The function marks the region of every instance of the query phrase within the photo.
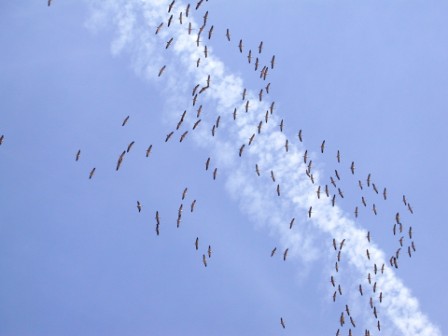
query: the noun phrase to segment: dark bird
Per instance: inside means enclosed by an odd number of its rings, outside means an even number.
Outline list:
[[[387,191],[385,187],[383,191],[383,197],[385,201],[387,198]]]
[[[413,210],[409,202],[407,205],[407,206],[410,213],[413,214]]]
[[[199,119],[194,123],[193,128],[193,130],[195,130],[197,126],[198,126],[201,121],[201,119]]]
[[[206,256],[207,255],[203,254],[203,263],[205,267],[207,267],[207,263]]]
[[[217,168],[215,168],[213,174],[213,179],[216,180],[217,174]]]
[[[310,219],[311,218],[312,212],[312,207],[311,205],[308,211],[308,215]]]
[[[168,134],[167,135],[165,141],[166,142],[169,140],[174,133],[173,131]]]
[[[290,248],[286,248],[283,255],[283,259],[285,262],[289,249]]]
[[[405,206],[407,205],[407,202],[406,197],[407,196],[403,195],[402,200]]]
[[[271,257],[273,257],[277,249],[275,246],[274,248],[271,252]]]
[[[362,286],[363,285],[359,284],[359,291],[361,296],[363,296],[363,293]]]
[[[340,152],[341,151],[337,150],[337,154],[336,157],[339,164],[340,162]]]
[[[262,52],[263,45],[263,41],[262,40],[259,44],[258,48],[259,54]]]
[[[345,238],[341,241],[340,245],[339,250],[343,250],[342,249],[346,240]]]
[[[137,206],[138,212],[141,212],[142,207],[140,202],[137,200]]]
[[[281,185],[277,184],[277,188],[276,189],[278,197],[279,195],[280,197],[280,186]]]
[[[333,276],[331,276],[330,279],[330,281],[333,287],[335,287],[335,281]]]
[[[152,144],[147,148],[146,153],[146,157],[149,157],[150,154],[152,149]]]
[[[160,26],[157,26],[155,34],[158,34],[163,26],[164,23],[163,22],[158,25]]]
[[[412,227],[413,226],[409,227],[409,233],[408,231],[409,237],[409,239],[412,239]]]
[[[239,157],[241,157],[245,146],[245,144],[244,144],[240,147],[239,152]]]
[[[378,194],[379,193],[377,188],[375,184],[376,183],[372,183],[372,186],[376,194],[377,193]]]
[[[366,202],[364,196],[362,196],[362,202],[365,207],[366,207]]]
[[[337,239],[333,238],[333,246],[336,251],[337,249],[337,247],[336,240]]]
[[[351,166],[350,168],[353,175],[354,175],[355,170],[355,166],[354,161],[352,161]]]
[[[255,135],[255,133],[253,134],[252,135],[249,139],[249,144],[248,142],[249,146],[252,144],[252,143],[254,139]]]
[[[171,39],[166,42],[166,48],[167,50],[172,43],[174,38],[172,36]]]
[[[181,136],[179,142],[182,142],[184,140],[188,133],[188,130],[184,132]]]
[[[116,170],[117,171],[118,171],[122,163],[124,157],[126,153],[126,151],[123,151],[120,155],[117,161]]]
[[[289,227],[291,230],[294,224],[295,218],[292,218],[289,225]]]
[[[376,206],[373,202],[372,209],[375,215],[377,215],[377,211]]]
[[[335,175],[338,180],[340,180],[340,176],[337,170],[335,168]]]
[[[90,173],[89,176],[89,178],[90,180],[93,176],[95,172],[96,168],[93,168]]]
[[[371,174],[369,173],[367,177],[367,186],[370,187]]]
[[[195,207],[196,201],[197,200],[193,200],[193,202],[191,204],[190,208],[191,212],[193,212]]]
[[[163,65],[160,69],[158,74],[159,78],[163,73],[166,67],[166,65]]]
[[[130,116],[128,114],[127,118],[126,116],[122,123],[122,126],[125,126],[128,121]]]
[[[324,153],[325,144],[325,140],[324,139],[321,145],[321,153]]]
[[[285,324],[283,318],[281,318],[280,321],[281,325],[283,328],[284,330],[285,328]]]
[[[363,188],[361,180],[358,180],[358,184],[361,190],[363,190]]]
[[[273,55],[271,59],[271,69],[274,69],[275,61],[275,55]]]
[[[302,130],[299,130],[298,135],[299,141],[302,142],[303,141],[302,136]]]
[[[229,42],[231,40],[230,37],[230,32],[228,28],[226,31],[226,36]]]
[[[208,35],[208,39],[210,40],[212,36],[212,31],[213,33],[214,26],[212,25],[209,30]]]
[[[248,62],[249,63],[251,63],[252,58],[252,54],[250,49],[247,56]]]
[[[242,53],[243,44],[242,39],[240,39],[238,47],[239,47],[240,53]]]
[[[206,167],[206,170],[208,170],[210,162],[210,156],[206,161],[206,165],[205,163]]]
[[[184,200],[188,191],[188,188],[186,187],[183,192],[182,195],[182,200]]]
[[[260,173],[258,164],[255,165],[255,170],[257,175],[260,176]]]
[[[275,176],[273,170],[271,170],[271,178],[273,182],[277,181],[275,180]]]
[[[170,13],[175,2],[175,0],[173,0],[170,4],[168,8],[168,13]]]
[[[81,151],[82,150],[78,150],[77,154],[76,155],[75,161],[78,161],[80,157]],[[1,145],[3,138],[3,135],[0,139],[1,139],[0,142]]]
[[[134,145],[135,141],[132,141],[128,146],[126,152],[129,152],[133,145]]]
[[[173,15],[171,15],[168,20],[167,26],[169,27],[172,21],[173,17]]]
[[[358,207],[355,207],[355,212],[354,210],[355,218],[359,217],[358,216]]]
[[[265,88],[267,94],[269,94],[270,87],[271,83],[268,83]]]
[[[198,250],[199,244],[199,238],[197,237],[195,241],[195,246],[196,250]]]
[[[210,244],[208,247],[208,257],[211,258],[212,252]]]

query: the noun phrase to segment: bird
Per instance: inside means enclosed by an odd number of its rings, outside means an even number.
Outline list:
[[[142,207],[140,202],[137,200],[137,206],[138,212],[141,212]]]
[[[355,218],[359,217],[358,216],[358,207],[355,207],[355,212],[354,210]]]
[[[217,174],[217,168],[215,168],[213,174],[213,179],[216,180]]]
[[[353,175],[354,175],[355,168],[354,161],[352,161],[351,166],[350,168]]]
[[[371,174],[369,173],[367,177],[367,186],[370,187]]]
[[[408,231],[409,239],[412,239],[412,227],[413,226],[409,227],[409,233]]]
[[[267,94],[269,94],[270,87],[271,83],[268,83],[265,88]]]
[[[249,144],[248,142],[249,146],[252,144],[252,143],[254,139],[255,135],[255,133],[253,134],[252,135],[249,139]]]
[[[368,249],[366,249],[366,254],[368,259],[370,260],[370,254]]]
[[[383,197],[385,201],[387,198],[387,191],[385,187],[383,191]]]
[[[316,192],[318,200],[319,198],[320,200],[320,195],[321,187],[319,184],[317,191]]]
[[[255,165],[255,170],[257,175],[260,176],[260,173],[258,164]]]
[[[337,150],[337,154],[336,157],[339,164],[340,162],[340,152],[341,151]]]
[[[239,157],[241,157],[245,146],[245,144],[244,144],[240,147],[239,152]]]
[[[363,190],[363,188],[361,180],[358,180],[358,184],[361,190]]]
[[[275,55],[273,55],[271,59],[271,69],[274,69],[275,61]]]
[[[289,228],[292,229],[295,219],[296,218],[292,218],[290,222]]]
[[[211,258],[212,250],[211,251],[211,247],[209,244],[208,249],[208,257]]]
[[[188,187],[186,187],[183,192],[182,195],[182,200],[184,200],[188,191]]]
[[[199,238],[197,237],[195,241],[195,246],[196,250],[198,250],[199,244]]]
[[[274,183],[276,181],[275,177],[274,172],[275,171],[271,170],[271,178]]]
[[[184,140],[188,133],[188,130],[184,132],[181,136],[179,142],[182,142]]]
[[[286,248],[283,254],[283,259],[285,262],[289,249],[290,248]]]
[[[340,180],[340,176],[337,170],[335,168],[335,175],[338,180]]]
[[[75,161],[78,161],[80,157],[81,151],[82,150],[78,150],[77,154],[76,155]],[[1,139],[0,142],[1,145],[3,138],[3,135],[0,139]]]
[[[244,88],[242,94],[242,100],[244,101],[246,97],[247,90],[248,89]]]
[[[277,249],[275,246],[274,248],[271,252],[271,257],[273,257]]]
[[[407,202],[406,197],[404,194],[402,197],[402,200],[405,206],[407,205]]]
[[[194,9],[198,10],[198,9],[202,3],[203,1],[204,0],[199,0],[196,5],[196,8]]]
[[[277,195],[280,196],[280,186],[281,185],[277,184],[276,191],[277,191]]]
[[[240,53],[242,53],[243,44],[242,39],[240,39],[238,47],[239,47]]]
[[[377,215],[377,211],[376,206],[373,202],[372,209],[375,215]]]
[[[342,249],[346,240],[345,238],[341,241],[340,245],[339,250],[343,250]]]
[[[408,202],[407,206],[410,213],[413,214],[413,210],[409,202]]]
[[[401,224],[400,221],[400,216],[399,212],[397,212],[395,218],[397,224]]]
[[[229,28],[227,28],[226,33],[227,40],[230,42],[230,32]]]
[[[364,196],[362,196],[362,202],[365,207],[366,207],[366,202]]]
[[[303,141],[302,136],[302,130],[299,130],[298,135],[299,141],[302,142]]]
[[[203,254],[203,263],[205,267],[207,267],[207,263],[206,256],[207,255]]]
[[[324,139],[321,145],[321,153],[324,153],[325,141]]]
[[[213,33],[214,26],[212,25],[209,30],[208,35],[208,39],[210,40],[212,36],[212,31]]]
[[[117,172],[119,168],[120,169],[121,164],[123,161],[124,156],[126,153],[126,151],[123,151],[118,158],[117,165],[117,166],[115,169]]]
[[[122,126],[125,126],[128,121],[130,116],[128,114],[127,118],[126,116],[122,123]]]
[[[146,157],[149,157],[150,154],[152,149],[152,144],[147,148],[146,153]]]
[[[248,62],[249,63],[251,63],[252,58],[252,54],[250,49],[247,56]]]
[[[308,211],[308,215],[310,219],[311,217],[312,211],[312,207],[311,205]]]
[[[166,45],[165,49],[168,49],[169,47],[172,43],[174,38],[172,36],[169,41],[168,39],[167,43],[166,41]]]
[[[359,284],[359,291],[361,296],[363,296],[363,293],[362,286],[363,285]]]
[[[285,328],[285,324],[283,319],[281,316],[280,321],[281,325],[283,328],[284,330]]]
[[[379,193],[377,188],[375,184],[376,183],[372,183],[372,186],[374,190],[377,194]]]
[[[183,13],[181,11],[179,15],[179,20],[180,24],[183,24],[182,19],[182,17]]]
[[[163,65],[160,69],[158,75],[159,78],[163,73],[166,67],[166,65]]]
[[[166,142],[169,140],[174,133],[173,131],[168,134],[167,135],[165,141]]]
[[[305,165],[307,161],[307,155],[308,153],[306,149],[303,156],[304,161]]]
[[[159,24],[156,29],[155,34],[158,34],[163,26],[164,22],[163,22]]]
[[[168,13],[170,13],[173,6],[175,2],[175,0],[173,0],[169,5],[168,9]]]
[[[48,6],[50,6],[52,1],[53,0],[48,0]]]
[[[263,46],[263,42],[262,40],[259,44],[258,48],[259,54],[261,54]]]
[[[369,243],[370,241],[370,231],[368,231],[366,236],[368,241]]]
[[[336,240],[337,239],[333,238],[333,246],[336,251],[337,249],[337,247]]]
[[[90,180],[93,176],[95,172],[96,168],[95,167],[90,171],[89,178]]]
[[[333,294],[333,302],[337,301],[336,300],[337,292],[336,290]]]
[[[206,165],[205,163],[206,167],[206,170],[208,170],[210,162],[210,158],[209,156],[207,160],[206,161]]]
[[[335,281],[333,276],[331,274],[330,281],[333,287],[335,287]]]
[[[282,119],[279,125],[281,133],[282,131],[283,133],[283,126],[284,124],[283,119]]]
[[[128,154],[134,144],[135,142],[136,141],[132,141],[128,146],[126,152],[128,152]]]

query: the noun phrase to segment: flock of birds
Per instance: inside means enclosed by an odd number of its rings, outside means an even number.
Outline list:
[[[380,265],[371,260],[370,249],[366,249],[365,256],[371,263],[371,272],[365,275],[369,286],[361,284],[356,288],[360,296],[368,296],[369,305],[376,322],[376,328],[380,331],[381,325],[378,306],[382,303],[384,295],[376,281],[385,271],[387,267],[384,263]],[[209,74],[206,83],[196,84],[192,89],[192,106],[196,108],[196,119],[191,130],[182,129],[187,113],[187,109],[182,113],[175,129],[166,135],[165,142],[169,142],[176,132],[180,133],[179,142],[183,142],[190,133],[200,126],[202,109],[201,96],[211,86],[211,78]],[[399,268],[400,251],[406,246],[407,252],[410,258],[416,250],[411,225],[406,229],[407,233],[401,219],[400,212],[396,212],[392,229],[393,235],[397,237],[397,250],[389,259],[390,268]],[[370,173],[366,179],[357,179],[357,187],[362,194],[359,198],[359,204],[355,206],[353,213],[355,218],[359,216],[362,208],[371,207],[372,213],[376,216],[379,210],[377,203],[371,202],[364,193],[369,189],[384,201],[388,199],[387,189],[383,187],[381,193],[378,186],[374,183]],[[327,184],[316,185],[316,199],[328,199],[332,206],[336,206],[336,199],[344,199],[344,193],[339,184],[345,172],[335,169]],[[190,4],[174,18],[174,8],[177,0],[172,0],[167,9],[167,19],[154,28],[156,35],[164,29],[168,29],[177,20],[181,26],[188,23],[187,31],[190,36],[194,31],[190,16]],[[247,51],[247,60],[249,64],[253,64],[254,70],[259,72],[260,79],[265,82],[269,74],[275,67],[275,55],[269,57],[270,61],[262,67],[261,62],[263,50],[263,40],[258,45],[257,52]],[[332,299],[335,303],[343,293],[341,284],[337,282],[336,275],[339,271],[345,239],[338,241],[334,238],[331,242],[336,253],[334,274],[330,276],[330,283],[334,290]],[[213,39],[214,33],[214,25],[208,25],[208,11],[204,12],[202,24],[197,30],[195,42],[197,47],[203,47],[203,57],[208,58],[208,48],[204,41]],[[262,131],[263,124],[269,122],[269,116],[273,114],[275,106],[274,100],[268,109],[262,116],[248,142],[241,145],[237,150],[239,158],[243,156],[245,148],[253,143]],[[356,328],[355,320],[351,314],[349,305],[347,303],[339,317],[339,327],[335,334],[339,335],[347,320],[349,321],[348,335],[352,335],[352,329]],[[303,162],[306,166],[305,173],[312,184],[316,184],[313,174],[313,164],[307,149],[303,153]],[[134,144],[133,140],[121,153],[118,158],[115,168],[117,172]],[[241,94],[245,113],[250,111],[250,99],[248,99],[248,91],[245,87]],[[205,171],[212,170],[213,179],[217,179],[218,167],[211,167],[212,161],[210,156],[205,160]],[[261,102],[265,96],[269,94],[271,84],[269,81],[258,93],[258,100]],[[212,249],[209,245],[202,255],[202,262],[206,268],[212,254]],[[276,181],[275,172],[270,170],[270,178],[276,185],[275,191],[277,196],[281,196],[281,186]],[[155,227],[156,235],[160,235],[160,227],[161,223],[159,211],[155,212]],[[221,116],[218,116],[211,129],[211,134],[213,138],[220,125]],[[407,211],[413,215],[413,208],[403,194],[402,201]],[[183,203],[180,203],[177,215],[177,228],[182,221]],[[346,172],[354,176],[356,171],[356,164],[352,161]],[[175,43],[173,35],[164,44],[164,48],[168,49]],[[245,47],[241,38],[237,44],[237,49],[242,55]],[[326,143],[324,139],[320,146],[321,155],[326,153]],[[228,42],[232,41],[230,30],[227,28],[224,35]],[[159,78],[167,71],[167,66],[163,65],[158,72]],[[335,158],[338,166],[341,162],[341,152],[337,150]],[[195,11],[199,11],[205,0],[199,0],[195,6]],[[182,202],[186,200],[188,192],[187,186],[183,191],[181,196]],[[238,116],[238,107],[228,117],[236,120]],[[190,212],[193,213],[196,203],[196,198],[190,202]],[[255,174],[261,177],[261,168],[255,163]],[[285,139],[284,146],[285,153],[289,152],[289,140]],[[310,206],[307,213],[308,218],[312,218],[314,207]],[[303,133],[300,129],[297,134],[299,142],[303,142]],[[138,213],[142,211],[142,203],[138,200],[136,205]],[[147,149],[145,155],[149,157],[153,148],[152,143]],[[93,178],[96,171],[94,166],[88,175],[89,179]],[[76,161],[80,160],[82,150],[78,150],[75,157]],[[125,116],[121,126],[126,126],[130,116]],[[198,236],[194,243],[196,251],[200,248]],[[286,328],[285,320],[281,316],[280,321],[281,328]],[[279,130],[283,133],[284,123],[283,118],[279,125]],[[294,216],[289,223],[289,229],[293,228],[295,221]],[[283,260],[287,259],[288,249],[283,250]],[[369,244],[371,240],[370,230],[365,237]],[[199,57],[195,63],[198,68],[202,65]],[[372,335],[369,329],[365,329],[364,336]],[[275,246],[270,254],[273,258],[277,251]],[[0,146],[3,142],[3,134],[0,138]],[[48,7],[52,3],[48,0]]]

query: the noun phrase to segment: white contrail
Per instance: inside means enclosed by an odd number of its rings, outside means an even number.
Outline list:
[[[322,256],[315,241],[324,233],[339,242],[348,237],[343,253],[355,274],[354,279],[368,289],[366,274],[372,272],[372,264],[388,264],[385,255],[375,243],[368,243],[365,238],[367,231],[361,228],[337,206],[332,207],[328,198],[316,199],[316,189],[319,184],[319,171],[313,170],[314,185],[305,174],[306,166],[303,160],[304,149],[300,142],[290,140],[287,153],[285,147],[286,135],[279,130],[277,113],[269,114],[269,122],[263,121],[270,104],[258,101],[258,97],[249,89],[247,99],[250,103],[249,112],[245,112],[245,101],[241,100],[243,80],[227,71],[225,65],[214,54],[212,48],[208,47],[208,57],[204,58],[204,42],[197,48],[196,37],[199,26],[192,17],[197,15],[192,4],[189,18],[181,26],[178,20],[181,10],[185,14],[185,4],[177,0],[170,14],[167,13],[169,0],[142,0],[136,1],[122,0],[90,1],[93,13],[88,23],[89,28],[95,29],[111,22],[117,30],[117,36],[112,45],[112,53],[117,54],[123,52],[128,53],[138,74],[153,81],[162,65],[167,65],[166,72],[160,79],[167,90],[177,93],[168,104],[174,111],[181,111],[190,106],[185,122],[196,144],[205,147],[212,155],[213,164],[227,177],[226,186],[231,195],[239,201],[244,212],[255,221],[268,227],[274,236],[278,237],[284,249],[289,248],[290,256],[307,263]],[[441,331],[420,310],[418,301],[395,274],[391,267],[386,266],[384,274],[372,275],[379,288],[374,295],[373,300],[381,315],[382,333],[391,334],[434,336],[441,335]],[[192,109],[191,88],[200,83],[200,88],[205,87],[208,75],[211,79],[210,87],[199,96],[196,105]],[[190,128],[196,120],[196,109],[205,102],[200,126],[193,133]],[[210,129],[219,114],[222,118],[214,140],[210,141]],[[372,320],[371,333],[375,334],[376,322],[369,313],[363,320]],[[165,51],[165,43],[173,35],[174,40],[170,50]],[[155,36],[155,29],[161,22],[165,22],[159,34]],[[260,167],[262,177],[255,175],[255,163]],[[288,228],[292,217],[296,218],[294,230]],[[188,22],[192,22],[193,33],[189,35],[187,31]],[[173,13],[172,25],[167,29],[167,19]],[[238,156],[239,148],[245,144],[241,159]],[[370,251],[371,261],[365,257],[366,248]],[[262,132],[258,135],[257,126],[262,121]],[[256,134],[253,143],[248,145],[251,134]],[[275,172],[275,183],[270,178],[270,171]],[[312,206],[312,219],[308,219],[308,210]],[[237,117],[234,122],[232,114],[237,107]],[[200,67],[195,66],[197,58],[201,58]],[[381,291],[384,297],[381,304],[378,297]],[[205,40],[207,33],[206,28],[201,37]],[[277,185],[279,185],[281,195],[277,197]],[[231,41],[232,46],[236,49],[237,42]]]

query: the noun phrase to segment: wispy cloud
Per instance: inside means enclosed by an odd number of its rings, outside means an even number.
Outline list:
[[[352,270],[350,278],[340,281],[351,281],[362,284],[373,298],[374,304],[380,312],[383,334],[392,334],[432,336],[441,335],[441,331],[420,310],[418,301],[388,265],[385,254],[374,242],[370,243],[365,239],[367,232],[356,223],[337,205],[333,207],[327,198],[317,200],[316,191],[322,173],[313,169],[314,185],[305,173],[306,165],[303,160],[304,148],[296,139],[289,139],[288,152],[285,148],[286,135],[279,130],[280,119],[275,112],[269,115],[269,122],[264,122],[265,114],[270,105],[267,100],[259,101],[258,94],[249,89],[246,98],[250,103],[249,112],[245,112],[246,101],[242,101],[243,79],[229,72],[224,64],[213,52],[212,48],[208,46],[208,57],[204,58],[204,44],[196,45],[198,25],[192,17],[197,15],[192,4],[189,19],[185,18],[185,4],[177,0],[172,10],[173,24],[167,29],[168,5],[171,1],[159,0],[142,0],[133,2],[124,0],[91,0],[92,14],[87,26],[94,30],[112,24],[117,33],[111,47],[113,54],[127,53],[137,74],[152,81],[156,80],[167,91],[177,94],[166,104],[171,112],[167,118],[174,120],[185,109],[189,107],[185,122],[195,143],[210,152],[213,161],[226,178],[226,189],[240,204],[242,209],[253,221],[268,228],[273,236],[277,237],[283,249],[289,248],[290,256],[305,265],[325,256],[316,246],[323,234],[329,242],[333,237],[339,242],[347,238],[343,253]],[[385,265],[384,275],[379,272],[372,281],[376,281],[378,288],[374,294],[367,283],[366,274],[372,273],[372,264]],[[192,106],[191,88],[198,84],[204,88],[209,74],[211,79],[210,87],[198,96],[196,106]],[[193,133],[190,128],[196,120],[196,111],[202,103],[206,111],[201,116],[201,125]],[[370,313],[358,315],[372,328],[376,328],[376,322]],[[219,114],[222,120],[212,140],[210,130]],[[165,50],[164,44],[171,36],[175,39],[169,51]],[[167,65],[166,71],[160,79],[156,76],[162,65]],[[165,22],[161,31],[156,37],[155,29],[161,22]],[[180,25],[178,20],[181,10],[184,15],[184,24]],[[188,22],[192,22],[193,33],[189,35],[187,31]],[[288,225],[295,216],[295,226],[292,231]],[[256,176],[255,163],[259,166],[261,177]],[[370,251],[371,261],[365,257],[366,248]],[[240,159],[238,153],[243,143],[245,147]],[[237,107],[237,119],[233,120],[233,109]],[[352,300],[355,304],[361,297],[352,295]],[[271,180],[270,171],[275,172],[275,182]],[[257,129],[261,120],[263,125],[259,135]],[[312,207],[312,217],[308,219],[308,209]],[[249,145],[249,138],[255,133],[253,143]],[[379,302],[379,292],[383,292],[383,301]],[[201,58],[200,67],[196,67],[197,58]],[[277,185],[279,185],[281,195],[277,197]]]

